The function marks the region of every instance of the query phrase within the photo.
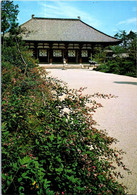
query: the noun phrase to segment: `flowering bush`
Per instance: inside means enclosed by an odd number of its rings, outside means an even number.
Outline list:
[[[32,60],[26,62],[31,64],[27,70],[25,75],[22,67],[13,63],[3,60],[2,65],[2,190],[3,194],[48,194],[46,195],[73,194],[125,194],[125,187],[117,182],[117,178],[122,176],[115,167],[120,166],[125,170],[129,171],[120,159],[123,152],[112,148],[110,144],[118,142],[116,139],[108,136],[105,131],[97,130],[94,126],[95,122],[92,117],[93,112],[102,105],[91,99],[94,97],[112,98],[112,95],[104,95],[97,93],[92,96],[82,96],[83,87],[78,90],[69,89],[66,84],[59,80],[48,76],[46,72],[42,69],[33,65]]]

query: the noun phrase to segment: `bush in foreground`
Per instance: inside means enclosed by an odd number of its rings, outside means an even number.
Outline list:
[[[120,173],[116,171],[116,165],[121,167],[125,170],[129,171],[125,166],[121,160],[121,155],[123,152],[112,148],[111,144],[116,142],[116,139],[108,136],[105,131],[97,130],[94,126],[95,122],[91,116],[95,111],[101,105],[92,100],[93,96],[108,98],[113,97],[110,95],[102,95],[98,93],[90,97],[82,95],[82,87],[78,90],[68,89],[67,85],[55,78],[48,77],[45,70],[38,68],[33,61],[27,54],[23,54],[29,67],[21,66],[21,62],[17,66],[16,62],[19,60],[18,52],[15,52],[14,57],[15,61],[3,58],[2,67],[2,190],[3,194],[45,194],[49,195],[56,194],[125,194],[125,187],[117,182],[117,178],[122,177]],[[5,55],[12,55],[12,48],[8,48]]]

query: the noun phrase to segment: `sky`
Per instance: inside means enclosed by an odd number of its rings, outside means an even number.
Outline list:
[[[26,1],[28,0],[20,1],[22,0],[17,1],[13,0],[14,4],[18,4],[19,6],[18,22],[21,24],[31,19],[31,15],[34,14],[36,18],[37,17],[56,18],[74,18],[74,19],[80,16],[81,20],[91,26],[111,36],[113,36],[120,31],[125,30],[128,34],[131,30],[135,32],[137,31],[137,25],[136,27],[137,19],[137,2],[133,0],[131,1],[116,1],[118,0],[112,1],[94,1],[90,0],[86,1],[85,0],[81,1],[75,0],[65,0],[67,1],[59,0],[51,1],[43,0],[45,1],[36,0]]]

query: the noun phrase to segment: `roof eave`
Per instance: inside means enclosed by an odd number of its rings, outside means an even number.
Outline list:
[[[85,43],[89,42],[87,43],[109,43],[112,44],[110,43],[118,44],[122,42],[121,40],[113,41],[80,41],[76,40],[78,41],[70,40],[37,40],[31,39],[33,40],[29,39],[30,40],[26,39],[22,39],[25,41],[29,41],[30,42],[31,41],[36,42],[34,41],[39,42],[74,42]]]

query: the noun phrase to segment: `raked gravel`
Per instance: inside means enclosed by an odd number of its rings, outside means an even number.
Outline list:
[[[132,175],[128,175],[127,173],[124,173],[124,179],[120,180],[124,184],[128,187],[128,194],[137,194],[137,78],[106,73],[99,72],[88,69],[70,69],[66,70],[58,69],[48,69],[49,75],[52,76],[57,77],[62,80],[68,83],[69,88],[79,89],[81,87],[87,87],[83,93],[84,94],[93,94],[97,92],[105,94],[111,94],[119,97],[116,98],[108,99],[97,99],[101,104],[102,102],[103,107],[98,109],[94,115],[94,119],[96,120],[98,124],[97,129],[106,129],[109,135],[114,137],[118,139],[119,141],[116,146],[120,149],[122,149],[127,152],[124,156],[123,160],[125,164],[129,167],[132,172]]]

